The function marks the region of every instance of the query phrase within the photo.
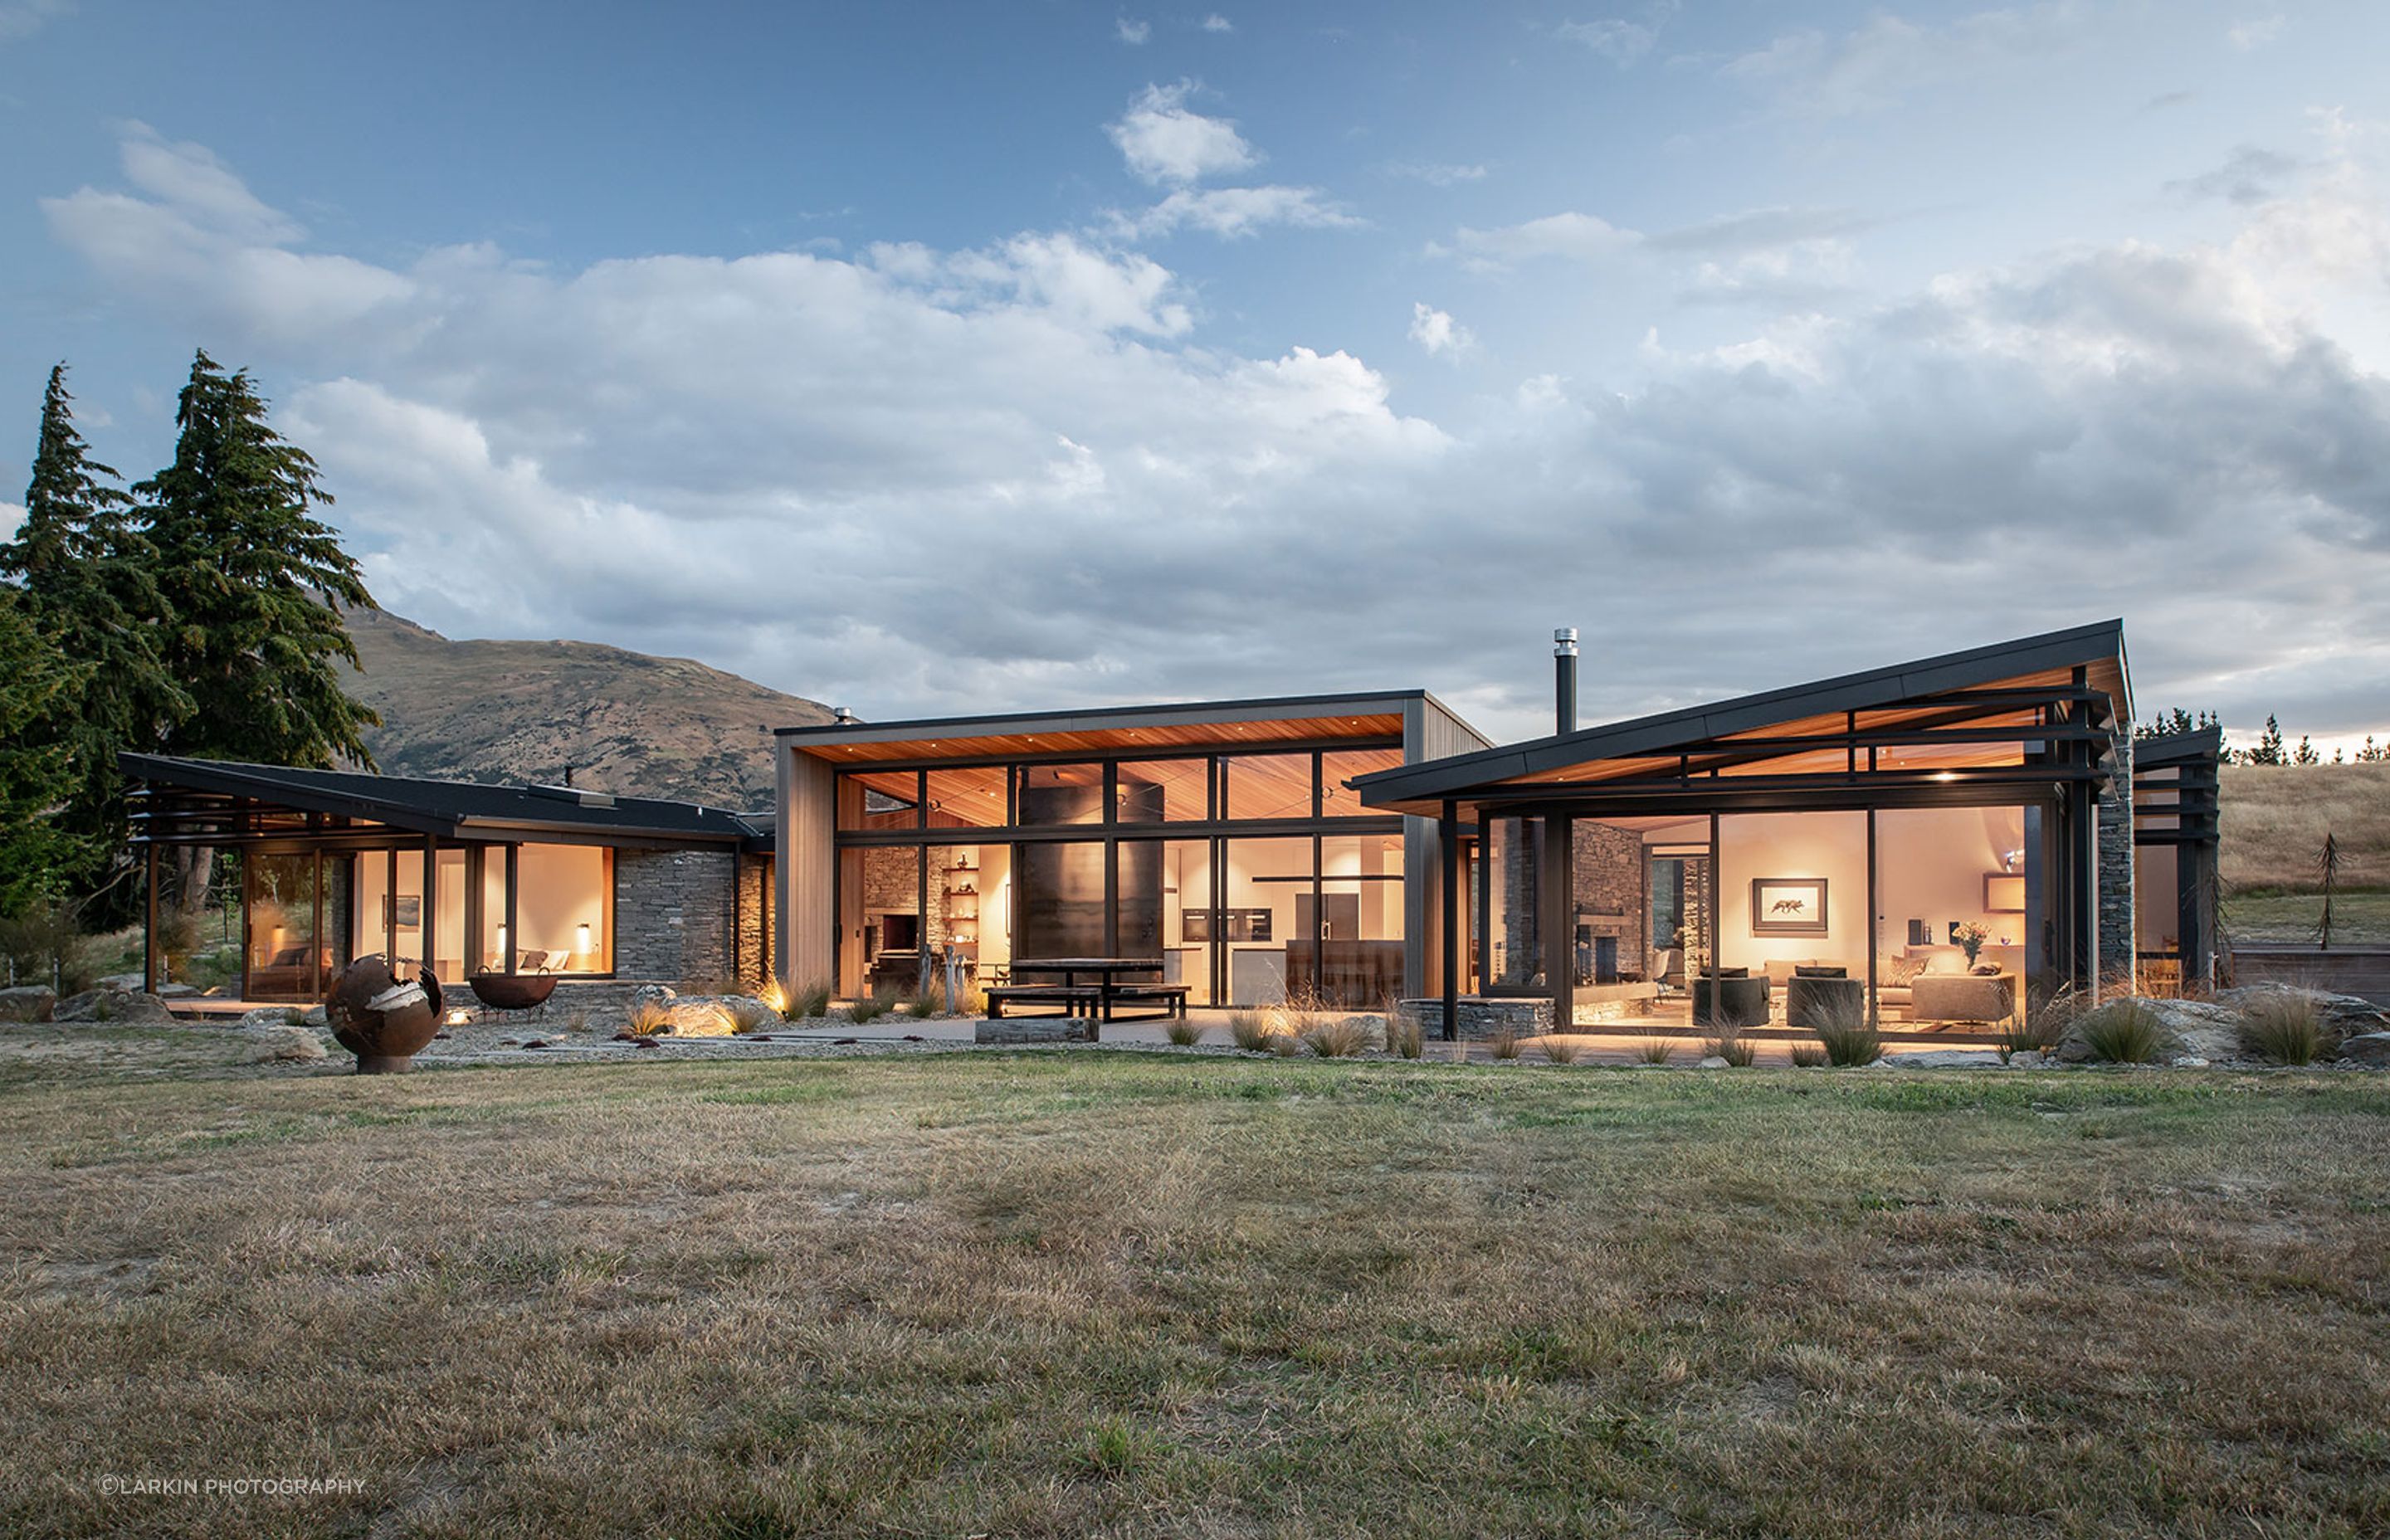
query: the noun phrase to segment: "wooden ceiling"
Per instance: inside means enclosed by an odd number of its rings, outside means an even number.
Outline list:
[[[1228,761],[1227,817],[1238,820],[1312,817],[1310,753],[1284,754],[1256,752],[1233,755]],[[932,767],[928,772],[929,824],[934,828],[996,827],[1005,821],[1005,765]],[[1195,822],[1206,818],[1208,757],[1189,758],[1122,763],[1119,774],[1124,789],[1146,784],[1161,787],[1163,821]],[[1381,747],[1328,751],[1324,760],[1325,812],[1330,816],[1368,815],[1343,781],[1402,764],[1401,750]],[[910,806],[918,795],[915,769],[851,771],[845,778]],[[1027,785],[1100,785],[1101,764],[1086,763],[1022,765]],[[912,827],[908,810],[867,815],[862,827],[877,828]]]
[[[944,760],[1018,759],[1075,753],[1099,756],[1185,750],[1247,751],[1267,743],[1352,738],[1400,738],[1405,728],[1400,712],[1238,722],[1105,726],[1079,730],[963,737],[906,737],[852,741],[842,737],[800,738],[790,745],[798,751],[839,764],[860,764],[876,761],[917,764]]]

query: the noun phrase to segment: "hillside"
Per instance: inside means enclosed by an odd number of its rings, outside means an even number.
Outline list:
[[[2326,831],[2335,836],[2342,853],[2342,884],[2351,887],[2390,888],[2390,764],[2302,766],[2223,766],[2220,805],[2220,871],[2229,889],[2312,889]]]
[[[623,794],[675,798],[740,809],[770,807],[774,795],[768,728],[829,721],[827,708],[688,660],[654,657],[598,644],[570,641],[456,641],[385,611],[358,610],[346,617],[365,668],[352,692],[380,713],[385,724],[366,736],[379,767],[384,773],[489,782],[558,781],[571,764],[576,784]]]

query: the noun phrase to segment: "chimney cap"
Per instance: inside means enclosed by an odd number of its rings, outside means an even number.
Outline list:
[[[848,707],[842,706],[832,708],[833,722],[837,725],[852,725],[858,720]]]
[[[1573,626],[1555,629],[1553,635],[1557,654],[1565,655],[1575,652],[1578,640],[1578,630]]]

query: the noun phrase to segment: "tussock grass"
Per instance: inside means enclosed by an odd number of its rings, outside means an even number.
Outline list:
[[[2320,1014],[2313,998],[2286,990],[2255,996],[2245,1005],[2239,1032],[2247,1049],[2273,1063],[2294,1066],[2310,1065],[2337,1048],[2336,1037]]]
[[[1270,1040],[1277,1034],[1273,1024],[1258,1007],[1240,1007],[1231,1011],[1228,1020],[1228,1029],[1231,1040],[1238,1048],[1246,1052],[1266,1052],[1269,1050]]]
[[[1424,1054],[1425,1030],[1423,1022],[1416,1017],[1405,1017],[1398,1013],[1393,1001],[1388,1001],[1383,1011],[1387,1051],[1400,1059],[1414,1060],[1420,1059]]]
[[[0,1533],[471,1535],[1677,1534],[1686,1537],[2382,1534],[2390,1388],[2350,1364],[2378,1341],[2390,1285],[2390,1081],[2349,1074],[1532,1075],[1406,1061],[1057,1053],[448,1069],[397,1078],[256,1072],[188,1057],[231,1035],[169,1029],[172,1074],[146,1060],[70,1073],[50,1055],[64,1033],[0,1033],[0,1307],[7,1313],[12,1417],[0,1450]],[[101,1496],[101,1473],[185,1470],[353,1475],[359,1494],[231,1504]],[[127,1055],[150,1039],[116,1026],[97,1038]]]
[[[1520,1059],[1522,1048],[1522,1038],[1515,1029],[1506,1023],[1497,1027],[1490,1032],[1485,1040],[1489,1055],[1497,1060],[1514,1060]]]
[[[1720,1058],[1732,1067],[1748,1068],[1755,1062],[1755,1046],[1734,1026],[1720,1026],[1715,1034],[1703,1042],[1703,1056]]]
[[[670,1021],[669,1010],[665,1002],[651,997],[634,1001],[627,1009],[628,1026],[633,1033],[642,1035],[650,1035],[668,1029]]]
[[[1677,1050],[1677,1045],[1674,1040],[1664,1037],[1651,1037],[1639,1041],[1635,1049],[1637,1060],[1645,1064],[1664,1065],[1672,1062]]]
[[[1189,1047],[1197,1046],[1201,1040],[1204,1029],[1201,1024],[1186,1019],[1173,1019],[1166,1022],[1163,1030],[1166,1041],[1175,1046]]]
[[[856,1024],[865,1024],[893,1013],[903,998],[896,991],[884,986],[852,1001],[847,1009],[847,1020]]]
[[[2154,1012],[2140,1000],[2127,998],[2095,1007],[2075,1018],[2073,1028],[2095,1059],[2104,1062],[2140,1064],[2154,1063],[2168,1046],[2169,1035]]]
[[[1299,1041],[1319,1058],[1345,1058],[1366,1053],[1373,1045],[1374,1034],[1365,1018],[1343,1016],[1316,1020],[1300,1033]]]
[[[1584,1045],[1575,1037],[1549,1033],[1537,1041],[1539,1049],[1548,1061],[1556,1064],[1574,1064],[1581,1058]]]
[[[2229,892],[2307,892],[2317,885],[2316,863],[2327,832],[2334,836],[2348,865],[2345,879],[2351,888],[2390,888],[2390,764],[2371,764],[2333,766],[2224,766],[2219,806],[2219,868]]]
[[[1791,1050],[1791,1061],[1795,1068],[1816,1068],[1824,1067],[1829,1063],[1827,1051],[1821,1045],[1794,1045]]]

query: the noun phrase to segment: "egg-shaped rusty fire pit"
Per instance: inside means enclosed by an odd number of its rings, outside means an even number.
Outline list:
[[[383,956],[371,954],[347,966],[325,999],[326,1018],[340,1044],[356,1056],[359,1073],[393,1073],[410,1071],[414,1055],[430,1042],[440,1026],[442,996],[439,982],[430,969],[418,964],[414,977],[402,980]]]

